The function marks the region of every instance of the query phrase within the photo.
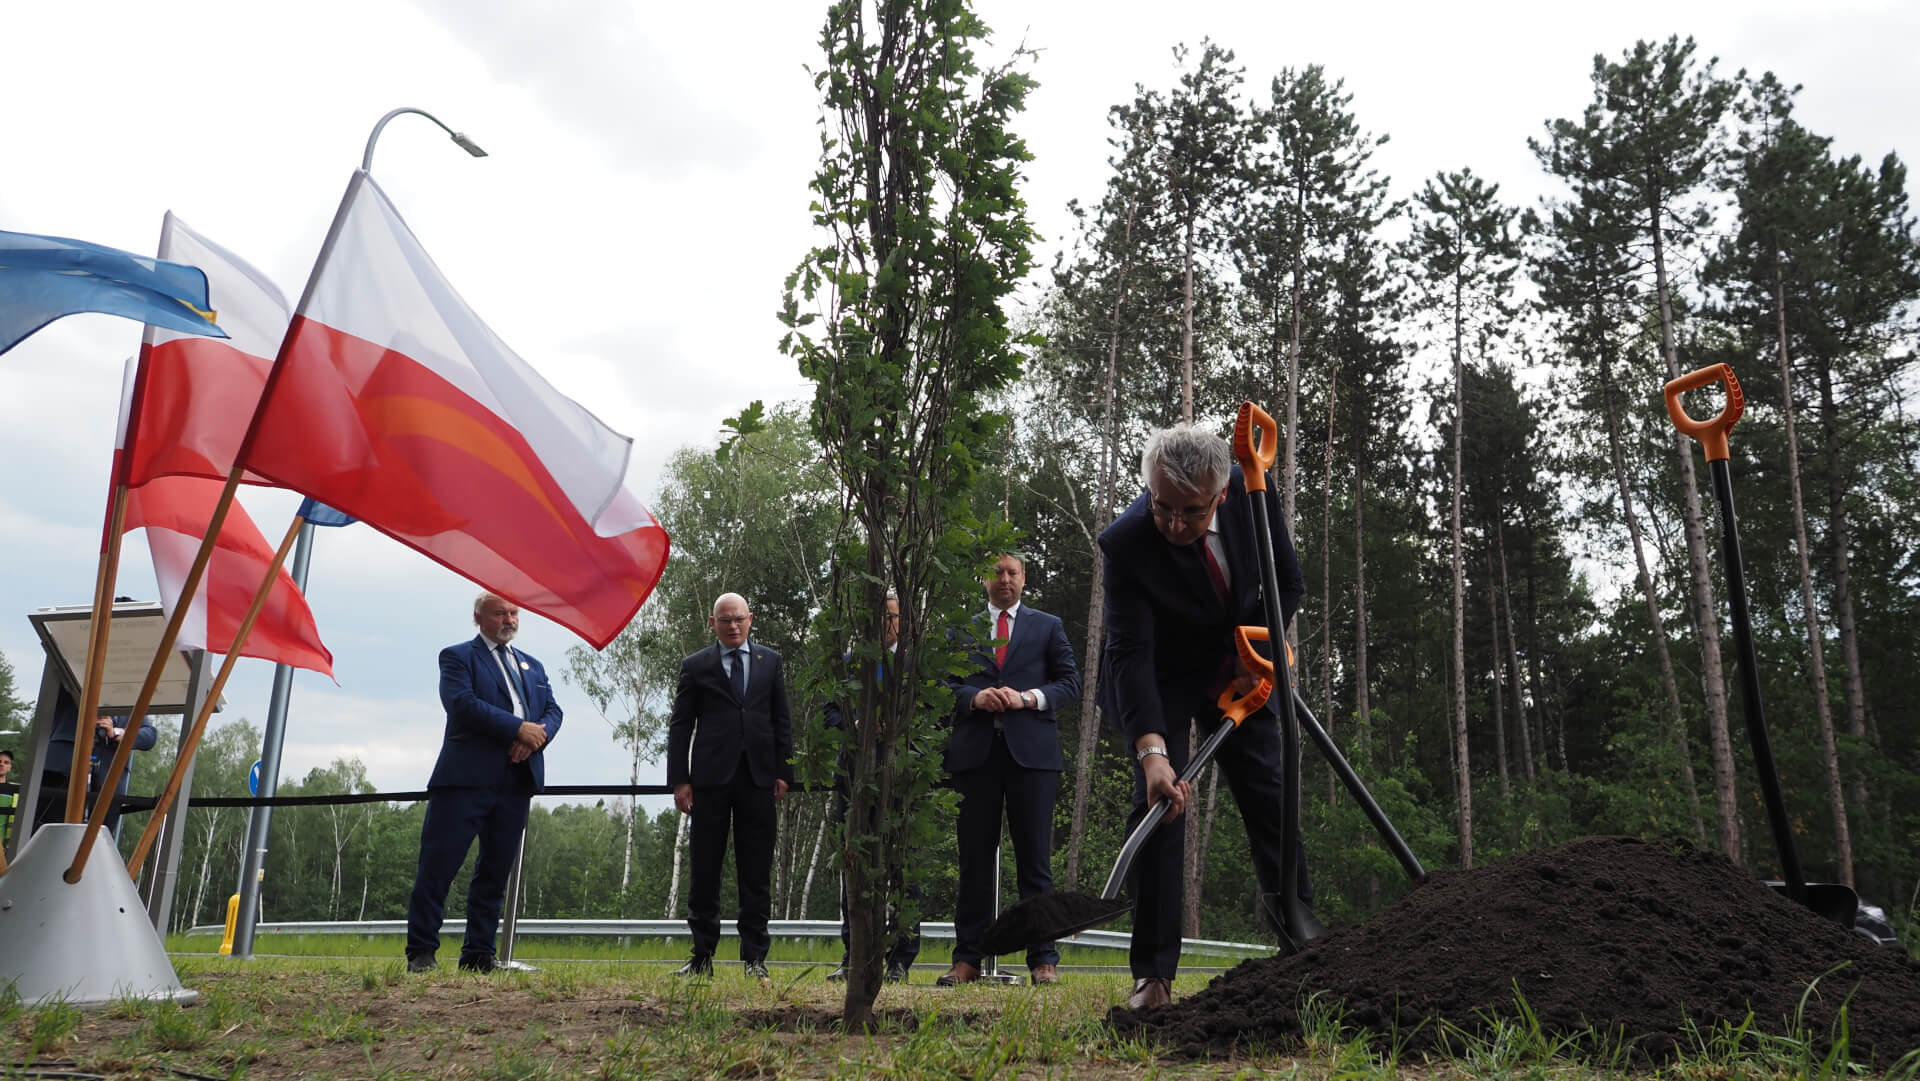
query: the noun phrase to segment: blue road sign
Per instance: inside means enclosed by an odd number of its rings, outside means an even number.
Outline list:
[[[251,796],[258,797],[261,766],[261,761],[257,760],[252,765],[248,777],[248,789]]]

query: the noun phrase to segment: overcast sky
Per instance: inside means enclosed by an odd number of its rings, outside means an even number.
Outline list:
[[[604,0],[343,0],[299,6],[246,0],[2,4],[0,229],[68,236],[151,252],[166,209],[256,264],[296,298],[372,123],[393,106],[420,106],[477,140],[492,156],[473,161],[420,117],[400,117],[383,134],[373,172],[458,290],[536,369],[635,440],[634,472],[649,493],[674,449],[713,443],[720,421],[753,400],[798,398],[807,389],[775,349],[780,282],[809,244],[806,185],[818,154],[818,106],[805,66],[817,66],[821,2],[790,0],[704,5]],[[1319,63],[1345,82],[1363,127],[1392,138],[1375,159],[1403,196],[1435,172],[1469,166],[1527,206],[1548,189],[1525,139],[1588,104],[1593,55],[1616,57],[1638,39],[1692,34],[1724,72],[1773,70],[1801,93],[1802,122],[1871,160],[1920,148],[1920,6],[1890,2],[1265,4],[1220,0],[1166,3],[976,0],[1000,55],[1022,40],[1037,50],[1038,89],[1017,126],[1035,154],[1025,186],[1046,266],[1063,237],[1067,199],[1096,199],[1104,181],[1107,107],[1175,80],[1170,47],[1209,36],[1236,51],[1255,93],[1281,68]],[[423,786],[443,730],[434,663],[439,648],[471,636],[471,585],[365,528],[321,532],[308,589],[340,683],[301,672],[294,685],[284,776],[357,755],[382,791]],[[58,322],[0,359],[0,538],[10,558],[0,578],[0,642],[28,696],[37,688],[42,655],[25,613],[40,606],[85,603],[91,590],[122,361],[138,348],[138,325],[80,315]],[[551,783],[625,783],[624,757],[582,694],[558,677],[572,634],[529,617],[519,643],[547,664],[568,720],[548,755]],[[245,660],[228,689],[229,713],[264,722],[272,666]],[[282,493],[248,491],[244,500],[274,541],[298,502]],[[130,537],[118,591],[143,599],[156,595],[144,548]]]

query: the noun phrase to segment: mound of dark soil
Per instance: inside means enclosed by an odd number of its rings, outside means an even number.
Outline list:
[[[1716,854],[1681,845],[1594,837],[1468,872],[1438,873],[1388,910],[1360,925],[1338,929],[1298,954],[1246,962],[1213,980],[1204,990],[1155,1011],[1113,1010],[1114,1027],[1172,1044],[1189,1057],[1226,1056],[1249,1046],[1284,1047],[1301,1034],[1300,1008],[1311,993],[1343,1005],[1346,1024],[1399,1039],[1405,1052],[1439,1048],[1448,1026],[1480,1034],[1493,1014],[1514,1020],[1522,998],[1549,1037],[1595,1031],[1629,1043],[1636,1059],[1659,1064],[1695,1047],[1688,1027],[1703,1034],[1752,1014],[1755,1028],[1771,1035],[1803,1031],[1826,1049],[1844,1004],[1852,1058],[1885,1066],[1920,1045],[1920,965],[1899,949],[1885,949],[1781,896]]]
[[[1032,945],[1103,923],[1125,914],[1131,907],[1129,902],[1105,900],[1097,896],[1064,891],[1037,895],[1011,906],[1000,915],[982,936],[982,947],[986,953],[996,956],[1026,950]]]

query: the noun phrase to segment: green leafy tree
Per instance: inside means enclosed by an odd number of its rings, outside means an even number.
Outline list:
[[[814,79],[824,101],[821,162],[814,179],[814,222],[825,238],[787,280],[782,347],[817,387],[810,415],[812,429],[844,491],[843,521],[817,627],[822,642],[852,644],[852,671],[836,696],[863,720],[854,736],[848,835],[843,849],[851,943],[843,1020],[852,1027],[869,1024],[880,984],[890,899],[914,915],[901,887],[909,848],[934,834],[935,721],[952,709],[942,679],[962,662],[957,635],[978,601],[978,577],[993,550],[1010,545],[1010,533],[973,521],[972,489],[983,450],[1005,427],[983,402],[1015,377],[1021,361],[1002,305],[1029,269],[1031,233],[1016,184],[1028,150],[1008,126],[1034,84],[1010,65],[983,70],[975,50],[988,31],[963,0],[844,0],[831,6],[820,40],[828,61]],[[881,627],[888,590],[898,595],[902,612],[898,662],[881,667]]]

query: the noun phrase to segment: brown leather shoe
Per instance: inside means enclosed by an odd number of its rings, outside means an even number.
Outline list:
[[[981,977],[980,967],[970,963],[956,961],[946,973],[937,978],[935,982],[937,987],[951,987],[979,981]]]
[[[1056,965],[1048,963],[1044,963],[1030,967],[1030,978],[1032,983],[1037,986],[1053,985],[1059,982],[1059,976]]]
[[[1136,1011],[1169,1005],[1171,1000],[1171,979],[1159,977],[1138,978],[1128,1002],[1129,1009]]]

